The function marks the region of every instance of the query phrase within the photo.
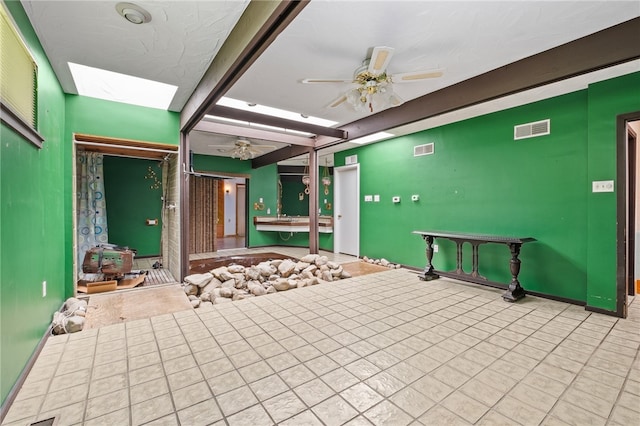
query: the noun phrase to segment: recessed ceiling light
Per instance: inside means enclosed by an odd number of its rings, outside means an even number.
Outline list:
[[[151,17],[150,13],[141,7],[132,3],[121,2],[121,3],[116,4],[116,9],[120,15],[124,17],[128,21],[134,24],[140,24],[147,23],[151,21]]]

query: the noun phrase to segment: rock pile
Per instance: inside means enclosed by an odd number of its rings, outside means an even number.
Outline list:
[[[384,258],[378,259],[373,259],[369,258],[365,255],[362,260],[365,262],[382,266],[387,267],[391,269],[397,269],[401,268],[401,264],[395,264],[390,262]]]
[[[195,274],[185,277],[183,287],[194,308],[203,307],[209,305],[229,302],[291,289],[319,284],[322,281],[332,281],[352,277],[340,264],[328,260],[327,256],[322,256],[315,254],[309,254],[297,261],[290,259],[281,259],[266,261],[247,267],[235,264],[220,267],[203,274]]]
[[[59,334],[72,333],[77,332],[82,330],[85,322],[85,318],[87,307],[87,301],[71,297],[66,300],[61,311],[58,311],[54,313],[52,324],[52,332],[57,335]]]

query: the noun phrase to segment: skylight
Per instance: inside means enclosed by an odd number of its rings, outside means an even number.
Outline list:
[[[177,90],[176,86],[92,67],[69,62],[68,64],[77,90],[79,95],[112,101],[159,109],[167,110]]]
[[[303,116],[302,114],[271,107],[255,104],[251,104],[247,102],[226,97],[222,97],[217,103],[217,105],[225,106],[238,109],[277,117],[296,121],[306,123],[318,125],[326,127],[331,127],[337,124],[337,122],[316,117],[310,116]]]
[[[358,144],[365,144],[373,142],[392,137],[394,136],[393,134],[385,132],[379,132],[374,134],[373,134],[360,138],[359,138],[349,141],[350,142]]]

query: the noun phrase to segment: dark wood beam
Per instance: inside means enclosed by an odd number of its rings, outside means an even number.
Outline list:
[[[358,138],[446,113],[566,79],[634,60],[640,58],[640,43],[637,38],[640,33],[640,18],[635,18],[625,22],[521,60],[407,102],[397,107],[388,109],[342,126],[348,133],[349,140]],[[336,144],[334,140],[325,142],[318,141],[316,148],[326,147]]]
[[[272,164],[282,160],[292,158],[301,155],[309,153],[313,151],[313,147],[309,147],[296,145],[292,145],[267,153],[256,158],[252,159],[252,168],[255,169],[264,166]]]
[[[309,1],[251,1],[219,51],[193,93],[181,111],[180,122],[181,131],[188,132],[200,121],[205,114],[207,109],[218,101],[246,71],[300,12],[305,8]]]
[[[316,135],[320,135],[343,139],[347,137],[347,133],[340,129],[328,127],[267,115],[225,106],[213,105],[207,110],[207,114],[216,116],[265,125],[310,133]]]

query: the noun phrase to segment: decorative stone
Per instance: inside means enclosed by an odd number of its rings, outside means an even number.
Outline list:
[[[222,273],[227,271],[227,268],[223,266],[224,267],[219,267],[210,271],[211,274],[218,279],[222,281],[225,281],[220,278]]]
[[[229,265],[227,268],[229,273],[235,274],[240,273],[244,273],[246,268],[242,265],[238,265],[237,264],[233,265]]]
[[[73,315],[73,316],[67,318],[65,329],[67,333],[74,333],[82,330],[83,327],[85,322],[85,318],[80,316]]]
[[[320,256],[316,259],[315,264],[319,266],[324,265],[326,265],[328,262],[329,261],[327,256]]]
[[[307,262],[304,262],[300,261],[296,263],[296,270],[298,271],[302,271],[311,266],[311,264]]]
[[[332,261],[328,261],[325,265],[331,269],[336,269],[341,266],[340,265],[339,263]]]
[[[220,280],[224,282],[229,280],[234,279],[234,274],[233,274],[227,270],[224,271],[220,273]]]
[[[220,298],[216,298],[213,303],[216,304],[228,303],[232,302],[231,298],[227,298],[221,297]]]
[[[321,277],[324,281],[328,281],[331,282],[333,281],[333,276],[330,270],[325,270],[327,271],[323,271]]]
[[[257,267],[252,265],[251,267],[245,269],[245,274],[248,280],[258,280],[260,276],[261,276],[260,271]]]
[[[191,301],[191,304],[193,308],[197,308],[199,307],[201,303],[200,299],[195,298],[197,299]]]
[[[202,301],[199,306],[199,309],[211,308],[213,307],[213,303],[210,301]],[[226,298],[225,300],[227,300]]]
[[[199,300],[199,298],[197,296],[193,295],[189,295],[188,298],[191,301],[195,300]]]
[[[202,302],[211,301],[211,293],[207,292],[200,294],[200,299]]]
[[[273,288],[274,288],[278,291],[285,291],[289,289],[289,284],[288,280],[284,279],[278,279],[280,280],[276,280],[273,284]]]
[[[232,298],[234,294],[234,292],[231,288],[227,287],[224,287],[220,289],[220,296],[223,298]]]
[[[261,285],[254,285],[249,288],[249,289],[252,295],[259,296],[267,294],[267,290]]]
[[[272,286],[268,286],[266,289],[266,293],[268,294],[272,294],[277,292],[277,290]]]
[[[222,286],[222,282],[218,279],[214,277],[213,277],[208,284],[201,289],[201,293],[210,293],[214,290],[212,289],[218,288]]]
[[[334,269],[332,267],[331,271],[331,275],[332,274],[334,278],[339,277],[340,277],[343,271],[343,269],[341,265],[338,265],[338,267]]]
[[[296,265],[294,262],[289,259],[285,259],[287,260],[282,261],[280,265],[278,267],[278,271],[282,277],[288,277],[294,272]]]
[[[212,274],[208,272],[207,273],[201,274],[194,274],[187,276],[184,280],[186,283],[195,285],[201,288],[207,285],[212,278],[213,278],[213,274]]]
[[[344,270],[343,270],[340,276],[341,279],[347,279],[352,277],[352,275],[348,272]]]
[[[185,294],[188,296],[193,295],[197,295],[198,293],[199,288],[197,285],[191,284],[185,284],[184,287]]]
[[[300,260],[300,261],[305,262],[311,264],[315,263],[316,259],[321,256],[317,255],[319,254],[310,254],[303,256]]]
[[[227,280],[222,283],[222,288],[235,288],[236,281],[232,277],[231,279]]]
[[[389,261],[387,259],[383,258],[381,259],[380,260],[380,264],[381,266],[385,266],[385,267],[389,266]]]
[[[298,287],[298,280],[292,279],[290,279],[287,281],[289,285],[289,289],[293,289]]]
[[[258,270],[259,270],[261,275],[265,277],[269,277],[277,272],[277,269],[269,263],[267,262],[262,262],[257,265]]]

